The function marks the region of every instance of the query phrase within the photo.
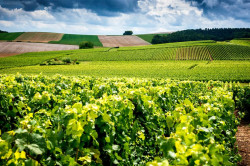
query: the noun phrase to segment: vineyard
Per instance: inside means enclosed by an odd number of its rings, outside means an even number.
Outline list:
[[[235,165],[240,159],[235,144],[235,136],[239,119],[235,117],[234,110],[241,108],[245,93],[245,89],[238,84],[211,81],[207,82],[181,81],[175,81],[162,79],[97,78],[91,77],[66,77],[59,75],[48,77],[42,75],[30,76],[16,75],[0,75],[0,126],[1,130],[0,145],[0,165],[167,165]]]
[[[59,65],[42,66],[38,65],[34,66],[14,67],[2,69],[0,70],[0,74],[16,74],[17,72],[30,75],[38,74],[42,73],[46,75],[52,76],[56,74],[61,74],[67,76],[84,76],[107,77],[125,77],[150,78],[162,78],[166,79],[168,78],[180,80],[188,80],[207,81],[211,80],[230,81],[239,81],[245,83],[250,83],[250,61],[214,61],[210,62],[204,61],[91,61],[88,62],[82,62],[78,65]],[[35,57],[29,57],[30,62],[34,63],[38,61],[31,61]],[[22,62],[26,64],[29,62]]]
[[[250,60],[250,47],[245,46],[231,45],[226,45],[212,44],[210,45],[203,45],[191,46],[183,47],[185,46],[175,47],[161,47],[157,48],[145,47],[141,47],[141,49],[137,48],[124,49],[124,48],[118,49],[120,48],[107,49],[106,51],[96,52],[89,52],[84,54],[78,53],[71,55],[72,59],[78,59],[82,61],[124,61],[147,60]]]

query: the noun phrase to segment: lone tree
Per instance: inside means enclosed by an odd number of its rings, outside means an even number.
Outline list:
[[[126,31],[122,34],[125,35],[132,35],[133,33],[133,31]]]
[[[94,44],[92,42],[88,41],[84,41],[79,44],[79,49],[84,49],[93,48],[94,46]]]

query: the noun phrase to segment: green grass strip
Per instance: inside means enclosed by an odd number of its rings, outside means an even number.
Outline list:
[[[0,40],[14,40],[22,34],[24,33],[22,32],[16,32],[14,33],[0,33]]]
[[[61,40],[59,41],[52,41],[48,43],[61,44],[78,45],[82,42],[85,41],[89,41],[93,43],[95,45],[93,46],[101,47],[103,46],[98,37],[99,36],[93,35],[80,35],[68,34],[64,34]]]

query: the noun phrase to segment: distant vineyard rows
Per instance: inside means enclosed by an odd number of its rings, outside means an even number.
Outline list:
[[[119,61],[142,60],[250,60],[250,47],[246,46],[230,45],[205,45],[203,46],[181,47],[170,47],[166,48],[162,47],[157,48],[139,49],[112,49],[107,51],[99,52],[91,52],[83,54],[78,54],[72,55],[72,58],[75,58],[79,60],[86,61]]]

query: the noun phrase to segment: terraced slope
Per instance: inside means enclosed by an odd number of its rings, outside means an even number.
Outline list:
[[[250,60],[250,47],[246,46],[236,45],[208,45],[207,47],[209,50],[214,60]]]
[[[83,61],[124,61],[157,60],[250,60],[250,47],[233,45],[224,45],[213,44],[209,45],[192,46],[170,47],[165,47],[153,48],[149,47],[149,48],[145,47],[140,49],[136,49],[121,48],[117,49],[113,48],[114,49],[108,49],[105,51],[91,52],[79,53],[75,52],[75,53],[71,55],[72,59],[77,59]]]
[[[101,35],[97,37],[100,39],[98,40],[100,40],[104,47],[119,47],[136,46],[140,46],[149,45],[151,44],[142,39],[136,36],[129,35],[127,36],[107,36]]]
[[[50,41],[57,41],[61,40],[61,39],[63,35],[62,33],[55,33],[39,32],[27,32],[25,33],[24,33],[15,39],[14,41],[31,42],[39,42],[48,43]]]

